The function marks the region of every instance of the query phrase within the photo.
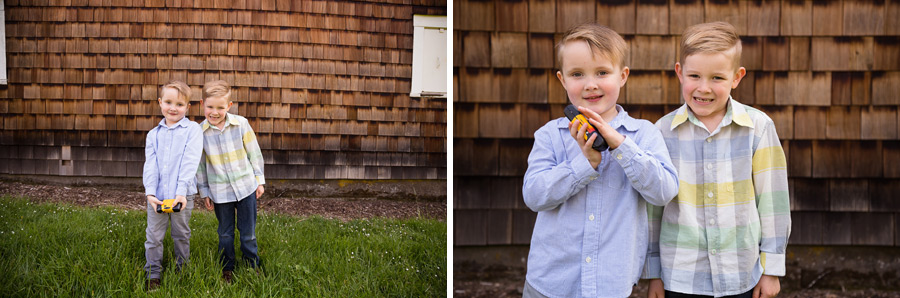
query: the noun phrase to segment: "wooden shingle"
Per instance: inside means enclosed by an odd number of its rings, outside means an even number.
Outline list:
[[[797,106],[794,110],[794,138],[797,139],[816,140],[825,138],[825,132],[827,113],[827,108],[817,107],[809,107]]]
[[[812,177],[823,178],[846,178],[851,176],[849,171],[845,170],[851,167],[850,143],[843,141],[813,141],[812,159],[816,161],[813,165]]]
[[[527,35],[523,33],[495,33],[491,35],[491,65],[494,67],[502,67],[523,68],[528,66],[528,56]]]
[[[872,180],[869,187],[871,195],[871,211],[880,212],[896,212],[900,211],[900,202],[895,195],[900,189],[900,183],[895,179],[878,179],[876,180]]]
[[[842,1],[830,0],[826,1],[812,1],[812,25],[810,34],[818,36],[828,36],[841,35],[843,27],[843,12]]]
[[[494,30],[495,19],[494,6],[494,1],[481,1],[467,0],[454,3],[454,8],[458,9],[454,15],[454,24],[459,24],[459,28],[455,28],[458,30],[472,30],[487,31]]]
[[[808,36],[812,34],[813,22],[813,10],[812,1],[785,1],[781,3],[781,34],[789,36]]]
[[[794,178],[790,179],[791,184],[789,188],[792,193],[790,197],[790,205],[792,211],[827,211],[830,209],[829,184],[830,180],[824,179]]]
[[[555,49],[555,45],[553,35],[547,34],[530,34],[528,41],[528,67],[533,68],[553,68],[556,62]]]
[[[872,213],[852,213],[852,230],[851,243],[854,245],[881,245],[879,246],[893,245],[892,237],[894,236],[893,214],[887,213]]]
[[[551,33],[556,32],[556,0],[528,0],[528,32],[536,32]]]
[[[734,26],[737,31],[738,35],[747,35],[747,9],[748,1],[732,0],[721,0],[723,1],[706,2],[704,6],[705,16],[705,22],[723,21],[729,23]]]
[[[900,98],[897,97],[898,92],[900,92],[900,72],[893,71],[889,72],[876,72],[872,73],[872,92],[871,94],[872,98],[871,103],[874,105],[900,105]]]
[[[837,106],[835,107],[830,107],[827,114],[826,127],[826,138],[831,139],[859,139],[860,135],[860,111],[859,107],[853,106]]]
[[[898,121],[897,110],[895,106],[882,107],[878,106],[870,106],[861,109],[861,139],[877,139],[890,140],[898,138]]]
[[[883,151],[881,142],[877,141],[860,141],[856,142],[848,142],[850,145],[850,153],[853,158],[851,164],[850,173],[852,177],[867,178],[873,178],[882,177],[882,170],[883,166],[882,161],[882,155]]]
[[[788,70],[791,64],[790,59],[793,55],[790,55],[790,44],[788,38],[784,37],[769,37],[765,39],[763,54],[764,52],[763,63],[763,70],[774,71],[779,71]]]
[[[465,32],[462,37],[463,41],[463,56],[464,58],[463,63],[468,67],[490,67],[491,60],[491,39],[489,34],[485,32]]]
[[[636,26],[636,34],[658,34],[663,35],[669,33],[669,9],[667,1],[661,0],[653,0],[649,1],[641,1],[639,5],[636,8],[636,17],[635,22],[641,26]]]
[[[633,57],[630,67],[635,70],[669,70],[673,68],[673,62],[677,59],[675,55],[676,39],[672,37],[660,36],[645,36],[639,35],[632,40],[631,47],[631,57]]]
[[[884,16],[885,1],[867,0],[869,1],[857,1],[843,2],[842,13],[843,11],[843,35],[879,35],[884,34],[884,30],[885,14]]]
[[[621,35],[632,34],[636,33],[636,5],[630,1],[611,1],[607,2],[597,2],[596,7],[596,12],[593,11],[593,7],[584,7],[587,11],[578,13],[577,18],[565,21],[559,19],[567,18],[572,14],[564,13],[561,8],[558,8],[557,27],[557,32],[564,32],[570,27],[560,27],[560,22],[574,25],[592,21],[595,17],[597,23],[607,26]],[[579,19],[581,18],[590,18],[588,19]]]
[[[512,104],[481,104],[478,109],[479,117],[479,136],[486,138],[515,138],[520,136],[520,110],[518,105]]]
[[[522,0],[504,0],[495,2],[496,12],[496,21],[497,23],[496,30],[510,32],[524,32],[528,31],[528,9],[529,5],[528,1]]]
[[[779,35],[781,32],[780,28],[781,4],[777,1],[749,1],[747,7],[747,35],[756,36],[770,36]]]

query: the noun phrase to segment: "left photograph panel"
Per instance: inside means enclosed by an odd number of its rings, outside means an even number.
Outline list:
[[[0,287],[9,296],[108,296],[163,295],[259,297],[433,297],[447,294],[447,203],[448,11],[446,1],[418,1],[412,5],[389,1],[267,1],[231,2],[190,0],[110,1],[65,0],[61,1],[0,1],[0,123],[0,239]]]

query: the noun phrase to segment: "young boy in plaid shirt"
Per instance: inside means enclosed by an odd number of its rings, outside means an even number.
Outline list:
[[[223,266],[223,278],[226,282],[231,283],[235,262],[234,237],[235,217],[237,217],[237,228],[240,232],[240,240],[243,259],[256,269],[261,263],[258,253],[255,231],[257,212],[257,199],[263,195],[265,181],[263,169],[264,165],[263,157],[254,132],[245,117],[228,113],[232,105],[230,85],[226,81],[219,80],[206,83],[203,88],[202,103],[206,119],[200,124],[203,134],[203,154],[197,175],[199,190],[208,210],[214,210],[219,224],[218,226],[220,261]]]
[[[651,206],[651,243],[648,261],[643,277],[653,279],[650,284],[650,297],[764,297],[772,297],[780,291],[778,276],[785,276],[785,254],[791,226],[786,161],[773,121],[763,112],[738,102],[730,96],[731,90],[737,87],[746,70],[740,66],[741,42],[732,25],[722,22],[690,26],[682,36],[681,56],[674,69],[681,83],[684,105],[660,119],[656,124],[662,133],[679,177],[678,196],[663,208]]]

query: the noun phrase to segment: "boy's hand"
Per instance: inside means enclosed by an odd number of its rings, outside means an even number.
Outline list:
[[[157,209],[157,206],[162,204],[163,202],[157,199],[156,197],[152,195],[149,195],[145,197],[147,197],[147,201],[149,202],[151,206],[154,211]]]
[[[778,277],[766,275],[762,275],[758,284],[754,287],[753,294],[753,298],[764,298],[775,297],[780,291],[780,283]]]
[[[205,197],[204,199],[205,203],[205,206],[208,211],[212,211],[213,210],[213,206],[210,198],[209,197]]]
[[[665,291],[664,290],[664,285],[661,279],[656,278],[658,279],[651,279],[649,284],[648,297],[649,298],[664,298]]]
[[[263,185],[259,185],[256,190],[256,196],[258,200],[263,194],[264,194],[265,190]]]
[[[188,207],[187,206],[186,197],[181,195],[176,195],[176,197],[173,203],[173,206],[175,206],[179,203],[182,203],[182,207],[180,208],[184,209]]]
[[[592,110],[582,107],[578,107],[578,109],[588,120],[605,140],[609,146],[610,150],[616,149],[624,141],[625,137],[612,128],[601,116]]]
[[[587,125],[583,125],[578,119],[569,123],[568,127],[573,138],[574,138],[581,148],[583,153],[595,170],[602,160],[601,152],[594,150],[592,147],[593,142],[598,136],[596,133],[587,140],[584,139],[587,127]]]

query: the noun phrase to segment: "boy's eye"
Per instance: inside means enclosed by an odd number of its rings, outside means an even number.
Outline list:
[[[598,75],[603,76],[607,75],[608,74],[610,73],[606,71],[600,71],[599,70]]]
[[[693,78],[699,78],[699,75],[695,74],[690,74],[692,75],[688,75],[688,77]]]
[[[719,76],[714,76],[713,79],[718,80],[724,80],[724,78]]]
[[[581,77],[582,75],[582,73],[578,72],[574,72],[576,73],[572,73],[571,76],[576,77]]]

